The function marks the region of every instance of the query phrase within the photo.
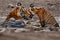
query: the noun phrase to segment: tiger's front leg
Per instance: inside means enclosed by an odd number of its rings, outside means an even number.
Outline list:
[[[41,23],[40,21],[42,28],[45,27],[45,21],[42,21]]]

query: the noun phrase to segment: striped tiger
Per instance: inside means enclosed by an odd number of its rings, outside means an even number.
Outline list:
[[[59,27],[59,25],[55,19],[46,9],[42,8],[33,7],[32,9],[31,7],[31,11],[38,15],[39,19],[40,19],[40,23],[42,27],[45,27],[46,24],[49,24],[54,26],[55,27]]]
[[[22,8],[22,6],[18,6],[18,7],[13,8],[9,14],[7,16],[6,20],[7,20],[13,17],[14,18],[17,20],[22,19],[22,16],[21,18],[20,14],[22,11],[23,6]]]
[[[59,27],[58,23],[57,22],[50,12],[49,12],[46,10],[45,9],[44,17],[46,24],[50,24],[56,26],[54,27]]]
[[[15,18],[17,20],[21,20],[22,18],[22,16],[20,15],[23,11],[23,6],[19,5],[19,6],[14,7],[11,11],[7,16],[3,24],[1,25],[3,25],[8,21],[9,21],[10,18]]]
[[[28,20],[30,20],[33,16],[32,12],[28,9],[26,9],[26,11],[25,9],[23,13],[22,13],[24,17],[22,17]]]

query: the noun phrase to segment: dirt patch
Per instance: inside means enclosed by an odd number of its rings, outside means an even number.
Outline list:
[[[60,40],[60,32],[21,32],[19,33],[11,33],[9,34],[5,33],[2,35],[0,37],[1,40]]]

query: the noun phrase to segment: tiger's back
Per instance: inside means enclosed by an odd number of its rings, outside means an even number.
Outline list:
[[[54,17],[53,15],[52,17],[52,14],[50,12],[46,11],[45,10],[44,17],[46,24],[50,24],[56,27],[59,27],[59,25]]]

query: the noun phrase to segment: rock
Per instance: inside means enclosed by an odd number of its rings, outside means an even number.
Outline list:
[[[22,20],[16,20],[15,23],[16,23],[15,26],[20,28],[23,27],[24,27],[24,21]]]
[[[15,31],[16,33],[21,32],[29,32],[30,30],[29,29],[21,28],[17,28]]]
[[[6,28],[0,28],[0,33],[2,33],[6,31]]]
[[[7,27],[16,27],[20,28],[24,26],[24,21],[22,20],[11,20],[7,23]]]

